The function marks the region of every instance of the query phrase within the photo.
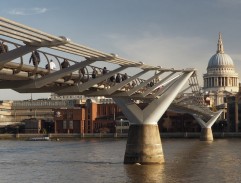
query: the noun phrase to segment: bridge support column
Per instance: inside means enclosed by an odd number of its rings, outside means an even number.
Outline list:
[[[203,141],[213,141],[213,136],[212,129],[210,128],[202,128],[201,131],[200,140]]]
[[[197,115],[193,115],[193,116],[200,125],[202,127],[201,131],[200,140],[203,141],[213,141],[213,135],[212,130],[211,128],[216,121],[223,111],[221,110],[219,111],[206,123],[199,117]]]
[[[124,159],[124,164],[132,164],[136,163],[145,164],[159,164],[164,162],[164,158],[162,148],[161,140],[159,130],[157,123],[163,114],[175,98],[176,96],[188,79],[193,73],[193,71],[187,72],[180,76],[169,85],[165,88],[163,88],[163,92],[161,96],[159,96],[148,103],[146,107],[143,110],[139,108],[138,104],[136,104],[134,100],[130,98],[120,97],[112,97],[115,102],[121,109],[123,113],[128,119],[131,125],[130,125],[128,137]]]
[[[164,162],[164,158],[163,154],[161,140],[158,125],[148,125],[142,124],[144,125],[131,125],[129,129],[128,139],[127,141],[125,154],[124,159],[124,163],[127,164],[132,164],[136,163],[145,164],[160,164]]]

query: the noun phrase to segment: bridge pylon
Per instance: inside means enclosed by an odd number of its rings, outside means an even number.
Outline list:
[[[216,121],[223,111],[221,110],[217,112],[207,123],[202,120],[201,118],[194,114],[193,116],[199,124],[200,124],[201,128],[200,140],[203,141],[213,141],[213,135],[212,130],[211,128]]]
[[[183,74],[177,78],[173,84],[168,87],[162,95],[155,99],[146,106],[142,111],[132,98],[113,97],[113,99],[116,103],[121,109],[124,114],[130,121],[130,126],[129,130],[128,137],[124,159],[124,164],[133,164],[137,163],[144,164],[160,164],[164,162],[164,158],[159,130],[157,123],[158,121],[172,102],[194,71],[190,71]]]

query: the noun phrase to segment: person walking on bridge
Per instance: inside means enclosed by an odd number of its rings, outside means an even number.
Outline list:
[[[117,82],[115,83],[120,83],[122,79],[121,75],[118,73],[115,80]]]
[[[108,72],[106,67],[104,67],[102,71],[103,76],[104,74],[108,74],[106,73]]]
[[[0,54],[3,53],[9,52],[8,51],[8,46],[2,42],[0,46]]]
[[[67,59],[63,59],[65,60],[61,63],[61,68],[63,69],[69,67],[70,64],[69,63]]]
[[[47,69],[51,68],[49,69],[52,70],[56,69],[56,66],[54,62],[52,61],[54,60],[50,60],[50,63],[46,64],[45,68]]]
[[[93,79],[97,77],[98,72],[95,67],[92,72],[92,77]]]
[[[50,64],[49,62],[50,66],[51,71],[52,70],[56,69],[56,66],[54,62],[52,61],[54,60],[50,60]]]
[[[126,80],[127,78],[128,80],[128,76],[126,72],[123,76],[122,74],[122,81]]]
[[[29,63],[30,64],[32,60],[34,66],[38,66],[40,62],[40,56],[37,50],[35,50],[32,54],[30,58]]]

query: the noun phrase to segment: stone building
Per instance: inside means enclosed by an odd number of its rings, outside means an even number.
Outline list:
[[[219,37],[217,45],[217,50],[215,54],[211,57],[208,63],[207,69],[207,73],[203,75],[204,83],[203,90],[205,97],[204,101],[205,100],[208,105],[215,111],[215,110],[222,109],[224,110],[222,118],[226,120],[227,106],[227,97],[234,95],[239,91],[239,78],[238,74],[235,70],[235,67],[232,59],[229,55],[224,53],[224,48],[221,33],[219,33]]]
[[[228,130],[231,132],[240,132],[241,130],[241,83],[240,85],[239,92],[232,96],[229,96],[227,99],[227,114]]]
[[[113,101],[114,100],[101,97],[99,98],[89,98],[84,101],[84,103],[79,104],[72,108],[64,109],[55,109],[55,114],[54,118],[55,124],[55,133],[92,133],[107,132],[115,133],[115,124],[116,118],[122,115],[121,111]]]

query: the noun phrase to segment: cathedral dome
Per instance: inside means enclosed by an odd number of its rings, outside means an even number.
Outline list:
[[[214,55],[210,58],[208,65],[208,68],[218,68],[222,67],[233,68],[234,66],[234,64],[232,58],[227,54],[222,53],[218,53]]]
[[[208,64],[208,68],[221,68],[219,67],[223,68],[225,67],[228,68],[234,68],[234,64],[232,59],[229,55],[224,53],[223,43],[222,42],[221,34],[220,32],[217,46],[217,50],[216,54],[211,57]]]
[[[221,95],[222,92],[226,92],[235,93],[239,91],[239,82],[238,73],[235,72],[235,68],[234,63],[232,59],[229,55],[224,53],[223,43],[222,42],[221,33],[219,33],[219,37],[217,46],[217,50],[215,54],[210,58],[207,68],[207,73],[203,75],[204,83],[203,91],[206,92],[217,93],[217,96],[213,96],[213,100],[216,101],[216,105],[218,105],[224,102],[223,95]]]

